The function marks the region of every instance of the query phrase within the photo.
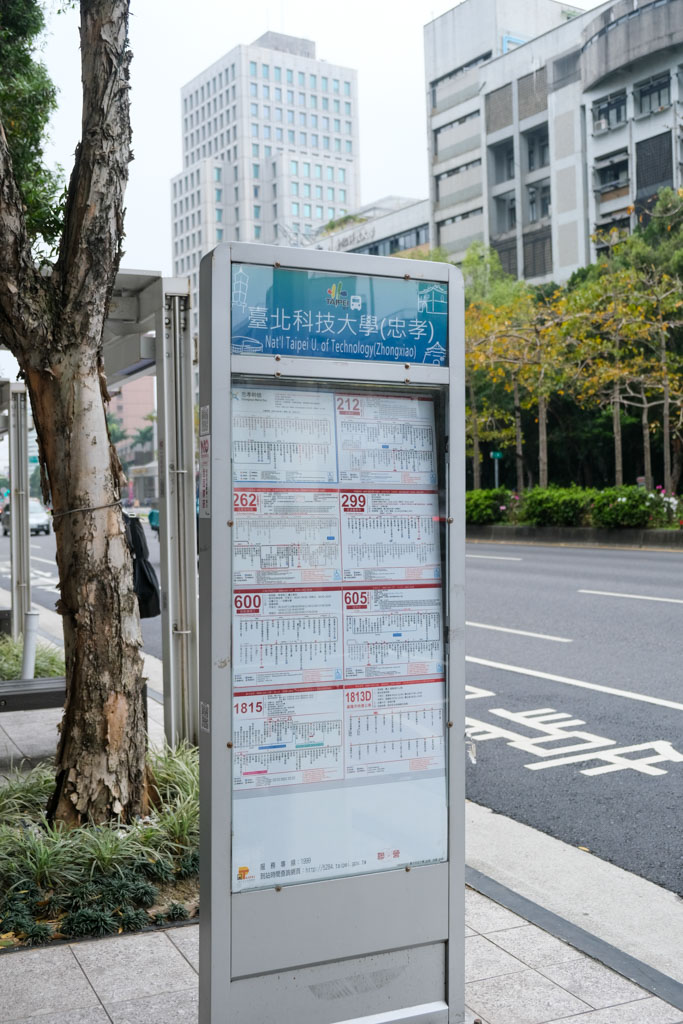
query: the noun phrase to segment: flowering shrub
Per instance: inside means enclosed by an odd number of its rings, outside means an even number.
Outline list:
[[[651,493],[637,486],[612,487],[599,491],[572,486],[568,488],[552,487],[544,488],[536,487],[521,495],[510,492],[503,488],[466,492],[466,523],[473,525],[521,522],[540,527],[549,526],[567,527],[578,526],[590,526],[609,529],[632,528],[660,528],[677,524],[683,529],[683,500],[665,493],[661,486]]]
[[[497,489],[467,491],[466,496],[466,523],[476,525],[486,525],[494,523],[507,521],[510,502],[510,493],[501,487]]]
[[[535,526],[580,526],[586,524],[591,502],[595,492],[575,486],[568,488],[551,487],[545,488],[536,487],[525,494],[519,513],[520,520]]]

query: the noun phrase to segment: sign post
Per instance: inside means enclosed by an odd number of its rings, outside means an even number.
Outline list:
[[[199,483],[201,839],[200,1022],[252,1024],[391,1024],[455,1024],[464,1020],[464,515],[463,291],[460,273],[451,265],[245,244],[220,245],[202,260],[200,288],[200,476]]]

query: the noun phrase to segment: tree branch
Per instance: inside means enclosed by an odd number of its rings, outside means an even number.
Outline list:
[[[44,305],[45,282],[36,270],[26,229],[22,199],[15,181],[9,149],[4,128],[0,122],[0,339],[15,356],[23,355],[36,337],[45,337],[44,318],[39,314]]]
[[[56,267],[56,274],[65,316],[72,327],[75,343],[82,344],[89,338],[91,349],[99,353],[102,329],[121,254],[120,242],[123,235],[124,197],[131,154],[131,133],[129,111],[129,76],[130,52],[128,48],[127,25],[129,0],[81,0],[81,42],[83,91],[82,138],[78,146],[69,186],[63,235]]]

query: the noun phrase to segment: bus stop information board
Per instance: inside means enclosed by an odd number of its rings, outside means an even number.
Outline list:
[[[234,529],[233,558],[234,810],[233,891],[277,883],[312,880],[444,859],[446,855],[445,710],[441,572],[434,407],[432,399],[302,388],[242,387],[232,388]],[[316,826],[302,828],[302,817]]]
[[[201,881],[205,904],[200,931],[200,1020],[205,1024],[227,1019],[239,1024],[347,1024],[382,1020],[418,1024],[461,1024],[463,1018],[464,780],[463,720],[464,531],[460,508],[464,473],[462,422],[463,289],[460,274],[451,266],[376,257],[231,243],[219,246],[201,261],[199,450]]]

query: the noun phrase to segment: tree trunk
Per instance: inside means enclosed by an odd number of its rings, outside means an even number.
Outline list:
[[[63,618],[68,686],[57,756],[57,786],[49,808],[52,816],[75,825],[91,817],[98,822],[117,815],[128,817],[145,809],[144,763],[146,746],[140,630],[136,596],[132,586],[131,559],[125,538],[119,501],[118,476],[112,463],[97,364],[85,365],[72,354],[53,367],[54,377],[30,369],[28,376],[34,418],[51,487],[61,595],[57,607]]]
[[[470,408],[472,420],[473,462],[473,488],[476,490],[481,489],[481,459],[480,444],[478,424],[478,414],[476,402],[476,397],[472,383],[469,382],[468,387],[470,395]]]
[[[619,384],[615,383],[613,388],[612,405],[612,413],[614,444],[615,464],[615,485],[619,486],[623,484],[623,463],[622,440],[620,410],[621,406],[621,401]]]
[[[515,424],[515,453],[516,475],[516,489],[520,495],[524,489],[524,469],[523,446],[522,423],[520,398],[518,381],[515,376],[513,384],[514,414]]]
[[[675,433],[673,439],[673,465],[672,470],[671,493],[678,494],[678,487],[683,469],[683,443],[679,435]]]
[[[123,204],[130,150],[127,26],[129,0],[81,0],[81,52],[83,95],[82,135],[71,176],[58,258],[51,273],[43,273],[34,263],[5,135],[0,124],[0,337],[20,362],[31,400],[45,486],[49,488],[53,508],[61,595],[58,604],[64,626],[67,695],[57,755],[57,786],[50,803],[50,815],[71,825],[114,818],[128,820],[145,810],[145,755],[146,739],[139,616],[119,503],[120,465],[108,438],[104,406],[106,391],[102,374],[102,335],[110,296],[118,267],[123,229]]]
[[[538,401],[539,450],[539,486],[546,489],[548,485],[548,459],[547,436],[547,404],[546,397],[540,393]]]
[[[648,412],[649,410],[644,389],[641,389],[642,402],[641,413],[641,420],[643,443],[644,471],[645,485],[646,490],[650,491],[653,489],[651,447]]]
[[[671,438],[670,415],[670,387],[667,375],[664,385],[663,418],[663,455],[664,487],[666,494],[669,495],[673,492],[671,458]]]

